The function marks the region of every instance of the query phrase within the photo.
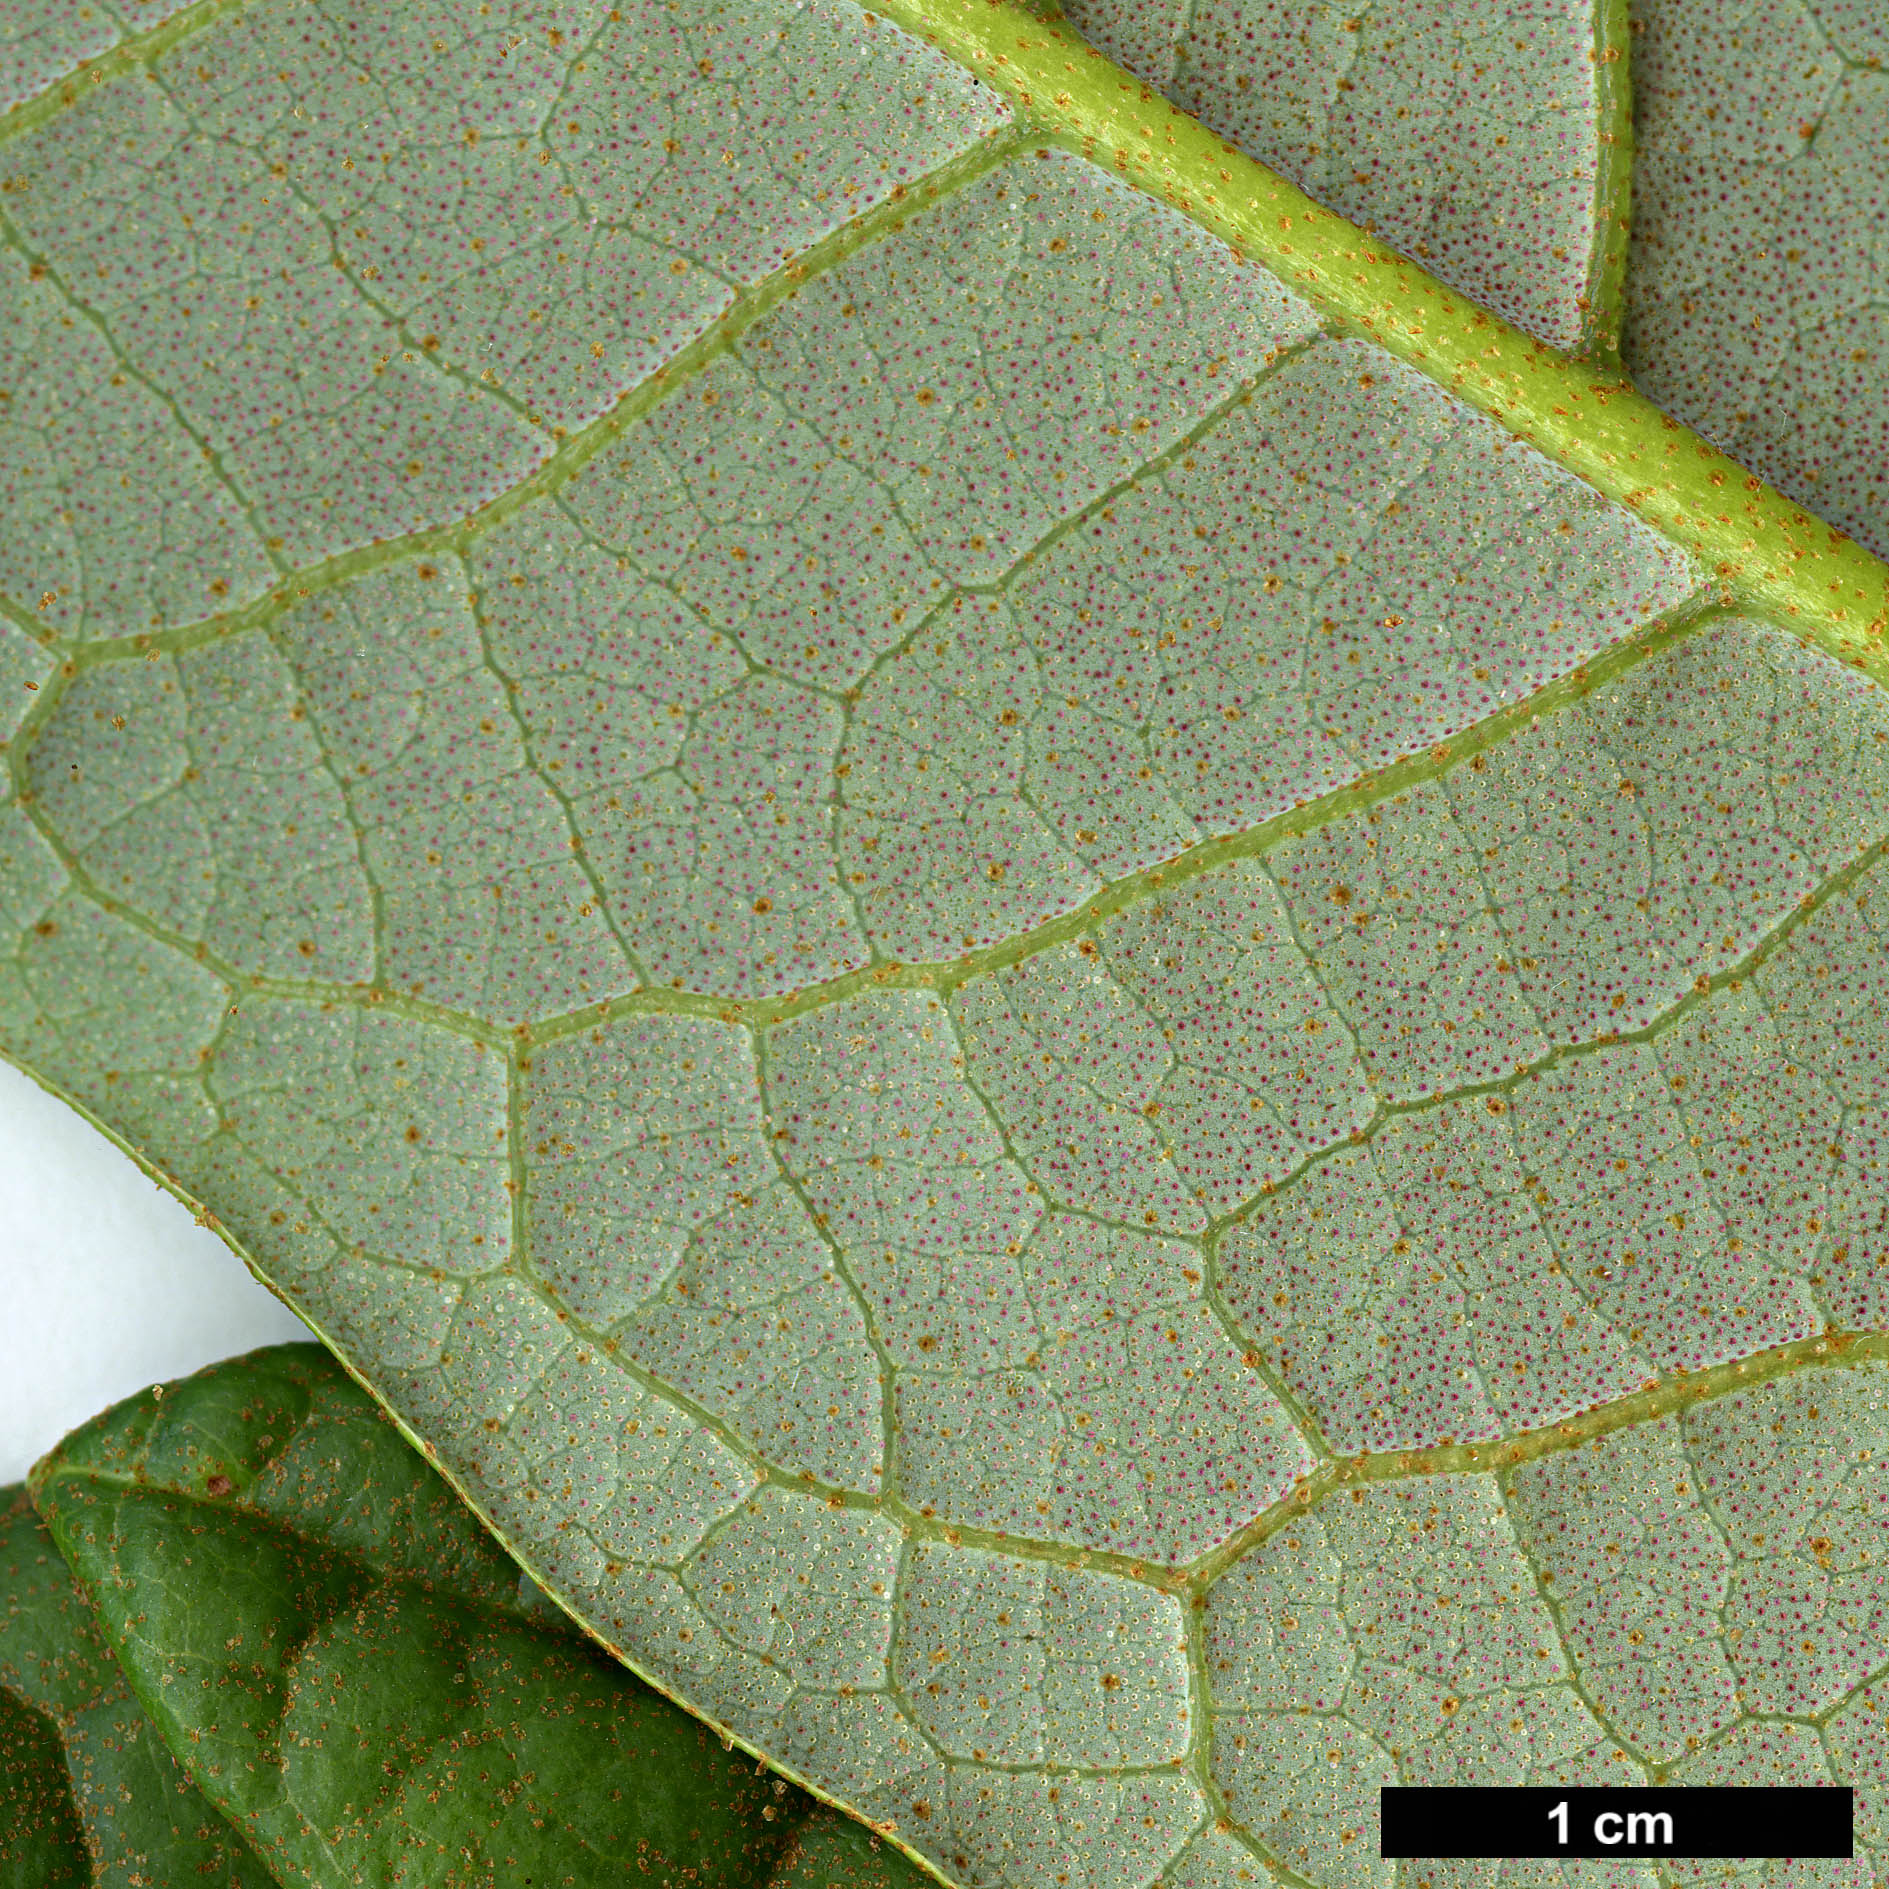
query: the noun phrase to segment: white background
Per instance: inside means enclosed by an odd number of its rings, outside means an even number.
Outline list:
[[[78,1115],[12,1068],[0,1063],[0,1484],[13,1483],[69,1430],[130,1392],[257,1346],[310,1336],[305,1327],[253,1279],[228,1247]]]

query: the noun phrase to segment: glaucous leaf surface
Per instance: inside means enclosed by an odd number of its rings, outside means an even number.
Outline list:
[[[235,1857],[230,1883],[269,1881],[235,1830],[240,1828],[282,1882],[597,1883],[622,1880],[793,1889],[827,1867],[836,1882],[891,1889],[925,1880],[909,1861],[853,1820],[838,1818],[722,1741],[588,1645],[326,1352],[303,1344],[264,1350],[118,1405],[75,1433],[35,1469],[33,1487],[47,1527],[97,1611],[98,1632],[31,1511],[16,1504],[5,1659],[56,1701],[93,1841],[195,1807],[208,1864],[175,1849],[142,1857],[130,1878],[106,1856],[94,1881],[178,1885],[217,1868],[207,1836]],[[117,1705],[125,1745],[176,1781],[104,1775],[69,1727],[82,1676]],[[113,1652],[151,1718],[127,1696]],[[197,1796],[164,1748],[187,1763]]]
[[[22,1488],[0,1492],[0,1812],[0,1882],[12,1889],[138,1889],[144,1885],[210,1885],[212,1889],[266,1889],[276,1880],[248,1845],[197,1790],[130,1690],[85,1599]]]
[[[1634,220],[1623,343],[1625,359],[1641,389],[1816,512],[1882,555],[1889,554],[1889,77],[1889,11],[1873,0],[1635,0],[1632,26],[1635,138]]]
[[[1641,402],[1413,275],[1058,33],[1000,7],[899,6],[963,63],[847,5],[351,10],[256,0],[19,126],[1,206],[58,391],[87,359],[153,443],[137,461],[31,455],[17,502],[15,798],[0,817],[0,1044],[142,1152],[346,1355],[536,1576],[645,1676],[965,1884],[1226,1884],[1283,1861],[1311,1882],[1390,1881],[1361,1822],[1384,1776],[1539,1779],[1722,1763],[1868,1782],[1869,1751],[1828,1731],[1870,1673],[1829,1692],[1814,1637],[1776,1636],[1777,1675],[1688,1705],[1710,1634],[1735,1673],[1758,1634],[1712,1600],[1661,1626],[1714,1538],[1725,1596],[1813,1578],[1735,1544],[1703,1478],[1709,1415],[1738,1487],[1772,1474],[1766,1397],[1812,1396],[1855,1512],[1872,1514],[1884,1275],[1882,1081],[1889,704],[1879,684],[1882,572]],[[1621,1448],[1695,1465],[1683,1521],[1626,1536],[1647,1618],[1585,1630],[1538,1577],[1640,1499]]]
[[[59,80],[70,80],[86,66],[186,10],[182,0],[11,0],[0,12],[0,111],[36,98]]]
[[[1625,172],[1616,117],[1621,53],[1615,9],[1586,0],[1397,0],[1063,0],[1061,11],[1088,39],[1231,142],[1287,176],[1316,198],[1426,263],[1437,276],[1559,348],[1577,348],[1603,325],[1594,276],[1611,267],[1625,230],[1604,202]]]
[[[1889,18],[1878,0],[1527,0],[1397,0],[1359,7],[1330,0],[1066,0],[1060,11],[1084,35],[1201,121],[1484,304],[1560,348],[1618,347],[1638,389],[1879,555],[1889,550],[1889,311]]]

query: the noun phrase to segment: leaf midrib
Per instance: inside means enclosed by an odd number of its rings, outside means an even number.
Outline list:
[[[1179,211],[1305,296],[1335,331],[1361,334],[1383,346],[1701,558],[1727,601],[1742,600],[1780,613],[1797,634],[1889,685],[1889,566],[1802,509],[1652,404],[1605,364],[1563,356],[1444,285],[1200,124],[1059,24],[1038,20],[1007,0],[874,0],[881,12],[991,84],[1071,147]]]
[[[486,508],[455,524],[367,547],[309,567],[242,610],[157,636],[114,639],[138,647],[178,647],[251,623],[286,602],[423,548],[451,549],[474,518],[495,522],[566,478],[633,420],[705,366],[789,292],[909,215],[911,194],[926,202],[950,193],[1036,136],[1068,147],[1175,209],[1306,296],[1331,332],[1372,339],[1702,559],[1726,602],[1742,601],[1778,612],[1795,633],[1889,686],[1889,566],[1808,513],[1640,395],[1606,359],[1567,357],[1471,302],[1203,126],[1058,23],[1039,19],[1008,0],[875,0],[876,11],[993,86],[1019,110],[1019,120],[840,229],[748,292],[698,339]],[[239,8],[242,0],[202,0],[149,33],[134,38],[0,119],[0,143],[23,134],[97,85],[115,80]],[[1612,123],[1595,200],[1598,245],[1628,183],[1628,75],[1618,0],[1595,0],[1601,115]],[[6,613],[45,641],[51,631],[15,604]],[[1608,295],[1608,267],[1589,269],[1597,299]]]

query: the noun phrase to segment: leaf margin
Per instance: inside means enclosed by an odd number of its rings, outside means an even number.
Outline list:
[[[266,1345],[116,1400],[79,1425],[34,1464],[25,1483],[7,1490],[34,1519],[57,1568],[71,1580],[76,1603],[91,1610],[92,1624],[128,1698],[237,1843],[274,1877],[267,1848],[197,1778],[189,1744],[168,1736],[166,1716],[139,1666],[126,1658],[102,1601],[108,1591],[88,1579],[68,1538],[76,1519],[49,1509],[45,1492],[59,1483],[114,1485],[129,1493],[170,1500],[192,1513],[202,1511],[292,1532],[289,1525],[241,1504],[248,1483],[291,1449],[293,1434],[311,1412],[305,1409],[280,1441],[264,1435],[260,1443],[271,1446],[234,1489],[189,1488],[160,1470],[150,1473],[141,1459],[129,1474],[87,1460],[87,1451],[141,1453],[150,1446],[153,1431],[167,1419],[166,1395],[209,1380],[235,1376],[237,1393],[251,1403],[269,1390],[269,1374],[281,1364],[293,1380],[303,1353],[313,1380],[301,1388],[318,1394],[327,1372],[361,1391],[370,1418],[379,1418],[411,1445],[417,1440],[331,1341]],[[925,1878],[949,1883],[932,1864],[792,1773],[690,1703],[677,1698],[617,1653],[624,1688],[663,1697],[689,1721],[718,1737],[724,1750],[739,1749],[756,1760],[756,1771],[805,1791],[807,1812],[784,1826],[762,1876],[741,1879],[753,1889],[903,1889],[903,1869],[873,1869],[869,1856],[881,1845],[901,1854]],[[424,1444],[415,1452],[472,1519],[496,1556],[520,1564],[537,1589],[526,1606],[467,1598],[464,1605],[507,1621],[514,1631],[536,1631],[557,1645],[596,1652],[600,1637],[526,1567],[522,1558]],[[419,1571],[421,1554],[406,1569],[381,1566],[379,1554],[343,1544],[333,1551],[418,1594],[435,1592],[435,1579]],[[811,1873],[850,1865],[871,1872],[815,1885]],[[189,1416],[162,1445],[169,1452],[188,1435]],[[457,1592],[449,1577],[439,1580],[436,1590],[450,1606]],[[173,1537],[203,1532],[184,1520],[169,1531]],[[204,1451],[187,1446],[192,1461],[216,1446],[210,1437]],[[116,1592],[121,1599],[134,1589],[122,1585]],[[317,1540],[296,1532],[298,1543]]]

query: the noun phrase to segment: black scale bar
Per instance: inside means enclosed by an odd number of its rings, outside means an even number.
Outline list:
[[[1380,1792],[1381,1855],[1386,1858],[1850,1858],[1853,1854],[1853,1791],[1848,1787],[1386,1787]]]

